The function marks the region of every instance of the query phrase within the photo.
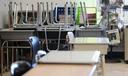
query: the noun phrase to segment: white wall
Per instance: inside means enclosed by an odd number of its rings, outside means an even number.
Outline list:
[[[6,4],[7,2],[7,0],[0,0],[0,28],[6,27],[8,22],[8,10],[7,12],[8,8],[8,5]]]

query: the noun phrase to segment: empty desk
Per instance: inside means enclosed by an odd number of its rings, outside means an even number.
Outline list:
[[[17,30],[7,29],[4,29],[0,30],[0,35],[1,39],[8,40],[24,40],[29,39],[27,38],[31,36],[34,35],[35,30]]]
[[[39,63],[35,68],[34,68],[29,71],[25,74],[22,76],[95,76],[93,75],[98,74],[96,70],[97,70],[97,65],[99,64],[100,52],[98,51],[52,51],[45,56],[39,60],[40,65]]]
[[[40,64],[38,65],[34,68],[30,70],[30,71],[23,75],[24,76],[94,76],[94,73],[96,69],[96,66],[92,65],[73,65],[61,64],[57,65],[59,64]]]
[[[98,50],[102,53],[101,54],[102,59],[101,57],[102,61],[102,70],[103,68],[104,69],[104,68],[105,60],[105,56],[107,53],[108,46],[109,42],[109,39],[106,37],[76,37],[74,41],[72,42],[68,42],[71,44],[73,44],[73,46],[72,50],[76,50],[79,51],[84,50],[85,51],[92,50],[96,51],[94,50]],[[103,70],[103,72],[104,74],[104,71],[105,70]]]

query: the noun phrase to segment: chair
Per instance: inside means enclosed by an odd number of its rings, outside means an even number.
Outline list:
[[[31,64],[29,62],[25,61],[17,61],[13,63],[12,62],[10,70],[11,72],[11,76],[21,76],[26,72],[31,69]]]
[[[32,36],[28,38],[28,40],[31,46],[32,55],[32,59],[31,62],[25,61],[17,61],[11,64],[11,75],[14,76],[21,76],[30,69],[35,66],[35,64],[38,60],[38,58],[39,60],[41,56],[42,57],[47,53],[45,51],[41,50],[40,42],[39,38],[35,36]]]
[[[37,53],[37,51],[41,49],[40,42],[39,38],[35,36],[31,36],[31,38],[30,36],[28,40],[31,46],[32,54],[32,59],[31,64],[34,64],[36,62],[35,57]]]
[[[110,51],[111,53],[113,50],[113,46],[116,46],[120,44],[120,37],[119,30],[117,29],[112,29],[114,30],[110,30],[106,31],[110,42],[109,41]]]

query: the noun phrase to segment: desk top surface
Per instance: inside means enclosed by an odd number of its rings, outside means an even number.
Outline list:
[[[96,66],[94,65],[73,65],[61,64],[57,65],[59,64],[40,64],[38,65],[34,68],[29,71],[25,74],[22,76],[93,76],[94,71],[96,70]]]
[[[100,55],[100,51],[50,51],[50,52],[39,60],[39,63],[56,63],[61,64],[59,63],[64,64],[62,63],[69,64],[94,64],[98,62],[99,60]]]
[[[73,44],[108,44],[109,43],[109,39],[106,37],[76,37],[74,40],[74,41],[68,43]]]
[[[7,29],[1,29],[0,32],[33,32],[35,30],[19,30]]]

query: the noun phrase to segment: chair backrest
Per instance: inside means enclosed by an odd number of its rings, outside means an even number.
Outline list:
[[[35,63],[35,55],[37,54],[38,50],[42,49],[41,48],[41,46],[39,38],[36,36],[32,36],[30,37],[29,38],[29,43],[31,44],[32,54],[32,64]]]
[[[31,46],[32,58],[32,59],[31,63],[30,63],[26,61],[17,61],[11,64],[11,70],[10,68],[11,72],[11,75],[14,76],[21,76],[30,69],[36,65],[34,65],[36,62],[36,56],[40,58],[41,57],[45,55],[47,53],[44,51],[39,49],[41,49],[40,41],[38,37],[36,36],[32,36],[28,38],[28,40]]]
[[[11,74],[11,76],[21,76],[26,72],[31,69],[31,64],[25,61],[17,61],[13,63],[12,63],[10,68]]]
[[[119,30],[118,29],[114,29],[112,30],[108,30],[107,32],[110,42],[109,44],[112,45],[116,45],[120,43],[120,37]]]

